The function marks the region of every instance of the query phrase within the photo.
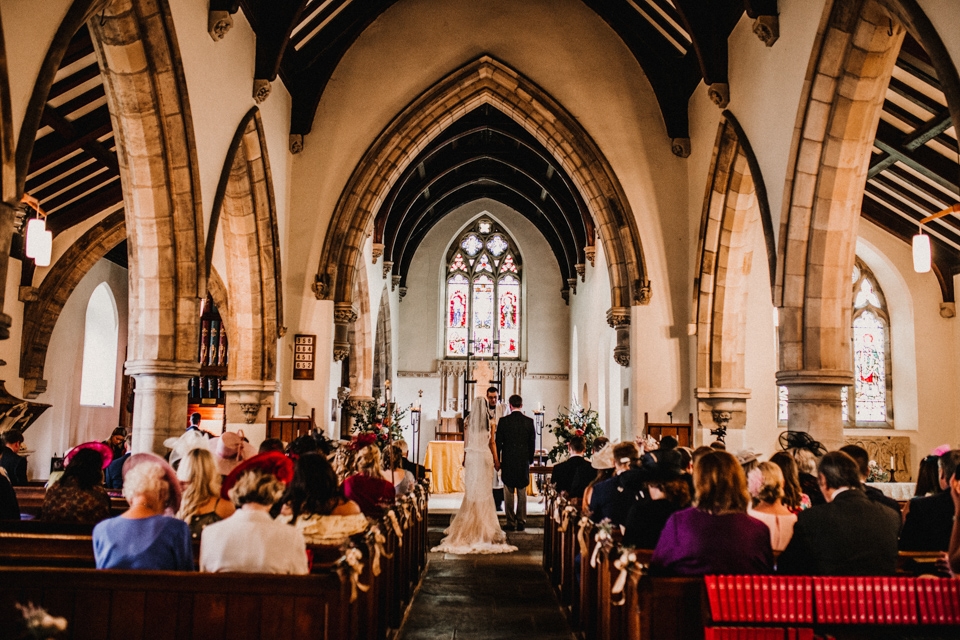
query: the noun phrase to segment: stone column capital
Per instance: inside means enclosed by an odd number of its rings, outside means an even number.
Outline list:
[[[358,317],[358,309],[350,302],[337,302],[334,306],[334,319],[335,323],[344,325],[352,323],[356,321]]]
[[[777,384],[781,386],[793,387],[798,386],[815,386],[824,385],[837,387],[854,385],[853,372],[849,370],[836,370],[822,369],[820,370],[778,371],[776,376]]]

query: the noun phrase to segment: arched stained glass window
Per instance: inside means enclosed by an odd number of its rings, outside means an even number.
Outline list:
[[[488,219],[481,219],[454,244],[447,259],[445,338],[445,356],[453,358],[466,357],[469,349],[473,357],[492,357],[498,348],[501,358],[520,358],[521,302],[521,261],[515,245],[509,235]]]
[[[852,425],[881,426],[891,422],[892,413],[890,405],[890,359],[889,344],[890,340],[889,323],[884,297],[875,276],[861,260],[857,259],[852,275],[853,298],[852,347],[854,378],[854,386],[846,390],[846,398],[842,397],[846,409],[844,419]]]

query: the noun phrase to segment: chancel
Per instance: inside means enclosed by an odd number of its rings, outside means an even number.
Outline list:
[[[960,344],[955,305],[960,259],[960,3],[946,0],[175,0],[0,0],[0,637],[513,638],[861,637],[866,633],[954,638],[960,625],[960,472]]]

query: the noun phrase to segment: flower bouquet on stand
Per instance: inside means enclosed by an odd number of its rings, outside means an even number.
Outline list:
[[[594,410],[580,406],[578,402],[574,400],[572,407],[566,410],[558,410],[558,415],[547,428],[556,438],[557,442],[550,451],[548,455],[551,462],[555,463],[565,457],[568,451],[568,442],[572,436],[582,436],[585,441],[587,453],[591,452],[594,440],[605,435],[598,423],[598,412]]]
[[[363,441],[364,445],[369,444],[376,444],[381,450],[388,445],[403,439],[402,431],[400,422],[406,414],[409,407],[401,410],[394,409],[388,419],[388,409],[386,403],[376,400],[358,401],[350,414],[353,419],[352,433],[355,442]]]

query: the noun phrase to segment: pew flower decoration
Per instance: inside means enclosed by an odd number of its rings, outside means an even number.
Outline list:
[[[372,436],[372,444],[376,444],[381,450],[386,446],[403,438],[400,422],[401,423],[411,405],[404,409],[395,409],[389,417],[386,403],[376,400],[353,402],[353,407],[350,414],[354,421],[352,431],[355,439],[361,436],[368,437]]]
[[[27,637],[39,640],[49,640],[58,636],[67,629],[67,622],[65,618],[51,616],[47,611],[30,603],[24,605],[17,603],[17,607],[22,614]]]
[[[887,482],[889,479],[889,472],[880,467],[875,460],[870,460],[868,464],[868,473],[867,482]]]
[[[555,463],[566,456],[568,451],[568,442],[572,436],[584,436],[587,452],[591,452],[594,440],[605,435],[599,425],[597,411],[583,407],[574,399],[572,407],[566,410],[559,410],[558,415],[547,428],[556,438],[556,443],[550,451],[548,456],[551,462]]]

